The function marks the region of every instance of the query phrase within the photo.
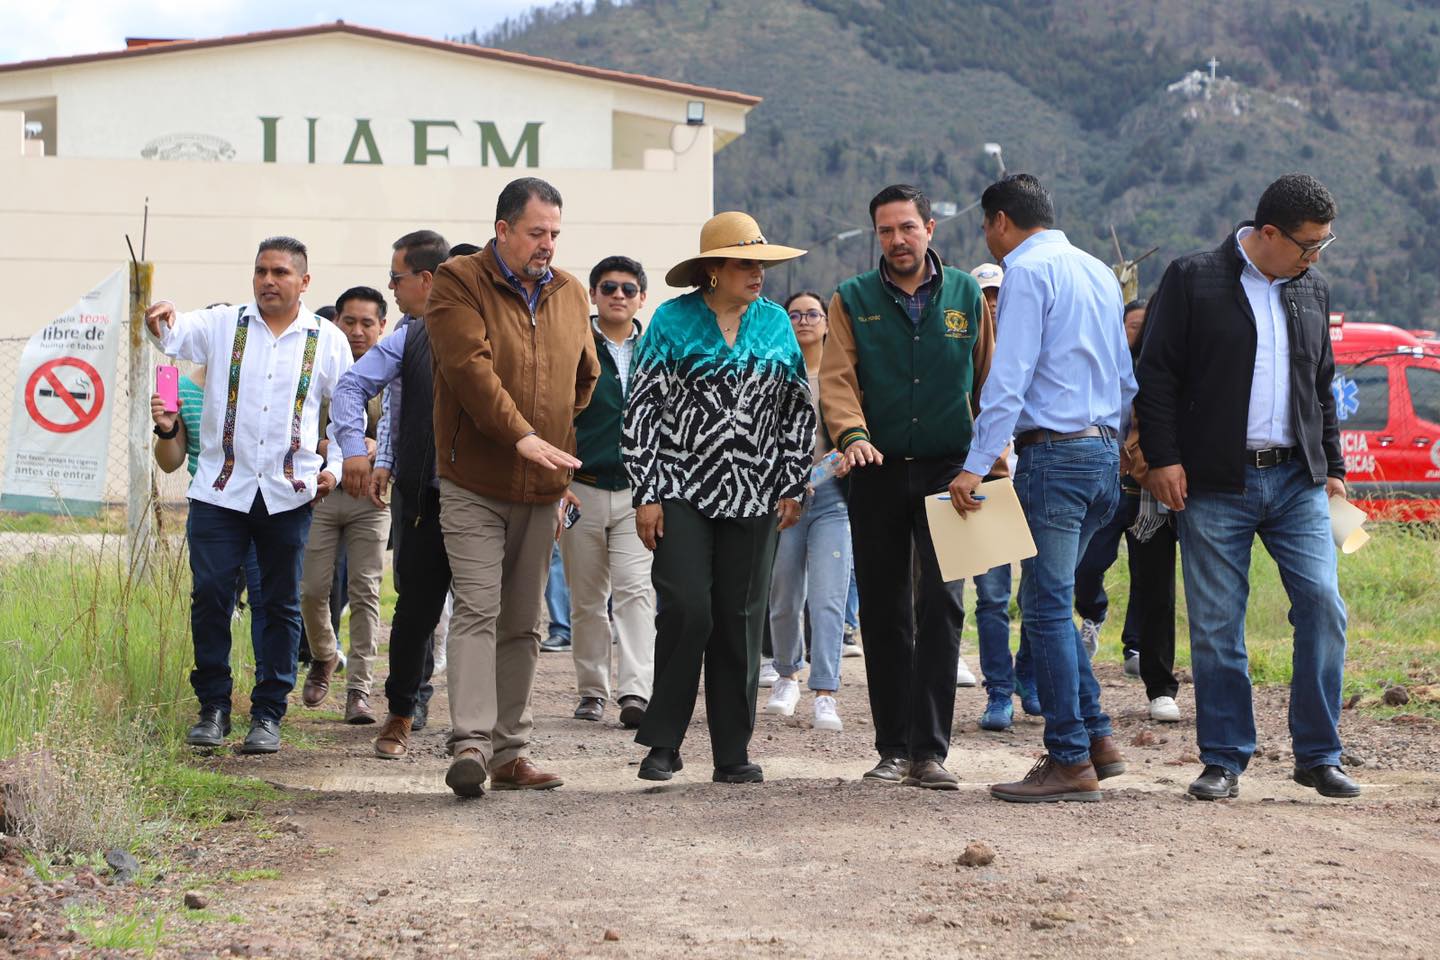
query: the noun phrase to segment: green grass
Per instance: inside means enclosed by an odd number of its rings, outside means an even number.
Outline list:
[[[164,914],[145,910],[130,912],[111,913],[100,907],[72,908],[66,911],[70,929],[81,939],[98,950],[134,951],[144,956],[153,956],[164,940],[166,918]]]
[[[251,869],[232,870],[225,875],[225,880],[231,883],[239,884],[259,881],[274,880],[280,879],[281,875],[279,870],[267,868]]]
[[[1412,688],[1440,683],[1440,531],[1426,525],[1374,524],[1370,542],[1357,553],[1338,558],[1341,590],[1349,615],[1345,694],[1362,696],[1361,706],[1381,714],[1412,713],[1440,718],[1440,702],[1415,700],[1403,708],[1382,707],[1377,699],[1386,686],[1403,683]],[[1293,633],[1288,620],[1289,605],[1276,566],[1257,539],[1251,560],[1251,593],[1246,619],[1246,639],[1252,677],[1258,683],[1284,684],[1290,682]],[[1104,579],[1110,604],[1098,659],[1118,662],[1122,658],[1121,633],[1129,598],[1129,572],[1124,549]],[[1188,621],[1183,584],[1177,560],[1177,667],[1189,667]],[[973,618],[967,618],[967,634],[974,640]],[[1018,620],[1012,638],[1018,644]],[[1018,616],[1012,599],[1012,615]]]
[[[97,516],[75,516],[66,514],[22,513],[0,510],[0,533],[16,533],[58,535],[101,534],[122,535],[126,532],[125,509],[117,507],[102,508]]]

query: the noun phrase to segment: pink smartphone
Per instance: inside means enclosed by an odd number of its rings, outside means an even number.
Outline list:
[[[179,372],[177,367],[169,365],[159,365],[156,369],[156,392],[161,397],[165,412],[178,412],[178,388]]]

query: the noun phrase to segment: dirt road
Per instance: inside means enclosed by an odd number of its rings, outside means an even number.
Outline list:
[[[296,957],[1074,957],[1440,957],[1440,723],[1345,714],[1344,736],[1367,792],[1359,802],[1328,801],[1291,782],[1282,690],[1261,692],[1261,750],[1235,802],[1199,803],[1182,796],[1197,769],[1190,722],[1167,726],[1148,721],[1141,689],[1112,666],[1101,669],[1106,703],[1131,761],[1130,774],[1106,782],[1104,803],[1015,807],[987,797],[988,783],[1022,776],[1039,750],[1041,725],[1026,719],[1005,735],[978,731],[983,691],[959,690],[957,733],[949,765],[963,780],[958,794],[860,783],[872,759],[862,660],[844,661],[843,735],[812,731],[802,722],[760,716],[752,753],[768,780],[759,786],[712,785],[702,710],[686,744],[687,769],[671,785],[655,786],[634,778],[642,751],[612,719],[600,725],[571,720],[573,679],[568,656],[545,655],[535,697],[537,759],[566,776],[564,788],[544,793],[491,793],[479,801],[458,801],[444,789],[444,698],[409,761],[387,762],[370,758],[371,728],[352,728],[292,711],[293,727],[322,740],[318,750],[287,749],[275,758],[225,758],[219,764],[291,787],[277,837],[226,851],[237,862],[278,868],[281,877],[217,889],[218,909],[244,922],[198,925],[164,945],[167,955],[268,954]],[[980,868],[956,864],[972,840],[992,847],[995,862]],[[1189,687],[1180,696],[1189,719]]]

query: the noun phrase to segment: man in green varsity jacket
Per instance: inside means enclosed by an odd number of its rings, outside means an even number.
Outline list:
[[[830,433],[851,469],[849,506],[869,690],[879,762],[864,778],[935,789],[958,789],[958,779],[943,766],[949,751],[963,610],[963,582],[943,583],[924,511],[924,496],[944,492],[968,455],[977,402],[994,347],[994,322],[977,283],[966,271],[943,265],[928,245],[935,226],[927,197],[912,185],[893,185],[882,190],[869,205],[883,257],[877,269],[842,282],[829,307],[829,333],[821,367],[821,405]],[[912,585],[912,555],[920,562],[918,591]]]
[[[599,722],[611,697],[611,607],[618,636],[618,703],[622,725],[634,729],[643,721],[652,686],[655,637],[655,612],[651,581],[651,554],[638,537],[630,487],[621,459],[621,431],[632,357],[642,335],[636,314],[645,301],[647,279],[642,265],[629,257],[611,256],[599,262],[590,273],[590,296],[597,310],[591,324],[601,371],[590,405],[575,419],[577,455],[581,462],[570,489],[579,503],[580,519],[562,533],[560,547],[570,591],[573,654],[580,700],[573,716]]]

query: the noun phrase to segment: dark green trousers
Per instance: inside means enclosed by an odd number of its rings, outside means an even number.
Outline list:
[[[694,711],[703,663],[707,717],[716,767],[748,762],[748,746],[754,727],[759,661],[777,541],[777,517],[711,519],[681,500],[663,503],[663,535],[654,554],[652,573],[657,603],[654,689],[635,741],[646,746],[679,749]]]

